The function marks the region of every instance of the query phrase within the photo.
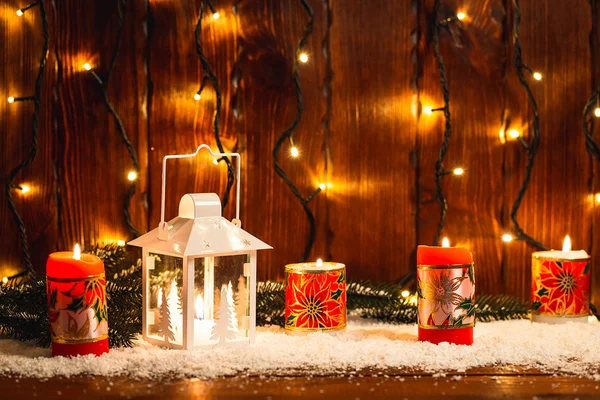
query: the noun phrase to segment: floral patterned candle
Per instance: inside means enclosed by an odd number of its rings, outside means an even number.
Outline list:
[[[293,264],[286,265],[285,272],[285,328],[288,333],[340,330],[346,328],[346,273],[344,264],[329,262],[323,262],[319,258],[318,262]]]
[[[449,247],[448,238],[444,238],[442,247],[419,246],[417,252],[417,286],[418,308],[418,337],[420,341],[426,341],[437,344],[443,342],[469,345],[473,344],[473,328],[475,324],[475,290],[474,267],[471,253],[467,249],[460,247]]]
[[[52,342],[52,355],[57,356],[72,356],[92,354],[99,355],[108,352],[108,328],[105,289],[106,282],[103,262],[95,255],[81,253],[77,244],[74,252],[58,252],[50,254],[46,266],[47,284],[47,294],[49,309],[50,327]]]
[[[549,323],[588,322],[589,306],[590,268],[590,256],[583,250],[571,251],[571,242],[568,234],[565,238],[562,251],[545,251],[532,253],[532,321]]]

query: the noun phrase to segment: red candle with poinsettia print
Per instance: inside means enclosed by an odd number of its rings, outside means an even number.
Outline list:
[[[449,243],[444,239],[443,247],[431,246],[418,246],[417,255],[417,286],[418,308],[418,337],[420,341],[426,341],[437,344],[443,342],[468,345],[473,344],[473,329],[475,322],[475,289],[474,266],[471,253],[467,249],[460,247],[449,247]]]
[[[347,316],[346,305],[346,273],[344,264],[318,261],[314,263],[302,263],[285,265],[285,330],[289,333],[324,331],[333,331],[345,328]]]
[[[548,251],[536,252],[532,254],[532,321],[548,323],[587,322],[589,313],[590,283],[590,257],[584,250],[572,251],[570,238],[567,234],[564,241],[562,251]]]
[[[108,329],[105,287],[106,283],[104,265],[101,259],[94,255],[88,254],[81,254],[77,244],[74,252],[57,252],[50,254],[46,266],[46,282],[53,356],[63,356],[67,357],[92,354],[99,355],[108,352]]]

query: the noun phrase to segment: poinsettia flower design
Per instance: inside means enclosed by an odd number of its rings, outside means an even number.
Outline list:
[[[534,282],[534,299],[541,303],[538,309],[539,312],[551,313],[561,315],[567,314],[574,315],[586,314],[589,310],[589,300],[587,294],[589,290],[589,262],[565,262],[543,261],[539,277]]]
[[[309,329],[328,328],[344,325],[346,321],[345,308],[345,290],[344,277],[337,274],[311,274],[289,275],[288,280],[286,319],[288,325],[293,327]]]
[[[451,278],[449,272],[445,271],[442,271],[438,274],[431,274],[431,279],[421,281],[422,287],[421,289],[426,300],[433,303],[433,307],[432,314],[440,310],[447,314],[453,311],[455,307],[463,300],[462,296],[456,293],[465,277],[459,277]]]

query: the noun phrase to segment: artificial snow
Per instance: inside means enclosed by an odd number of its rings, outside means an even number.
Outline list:
[[[532,323],[526,320],[478,323],[475,329],[475,343],[471,346],[460,346],[444,343],[437,345],[417,341],[417,327],[413,325],[392,325],[360,320],[351,320],[347,329],[333,334],[317,333],[301,336],[289,336],[279,327],[259,328],[255,345],[238,348],[216,347],[211,350],[182,351],[162,349],[140,341],[135,348],[113,349],[107,354],[97,357],[89,356],[73,358],[51,357],[49,349],[38,348],[18,341],[0,340],[0,374],[15,376],[45,378],[83,374],[110,376],[124,375],[136,378],[158,379],[168,377],[177,378],[182,377],[209,378],[241,374],[262,375],[321,375],[348,372],[360,373],[365,370],[383,375],[387,369],[433,373],[443,377],[446,372],[462,372],[472,367],[511,365],[557,373],[584,376],[600,380],[600,323],[552,325]]]

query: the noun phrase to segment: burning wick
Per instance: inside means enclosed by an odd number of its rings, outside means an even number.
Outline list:
[[[74,248],[73,258],[76,260],[80,260],[81,258],[81,252],[79,244],[76,244]]]
[[[319,258],[316,262],[316,266],[318,267],[322,267],[323,266],[323,262],[322,259]]]
[[[450,247],[450,243],[448,238],[446,237],[444,237],[442,241],[442,247]]]

